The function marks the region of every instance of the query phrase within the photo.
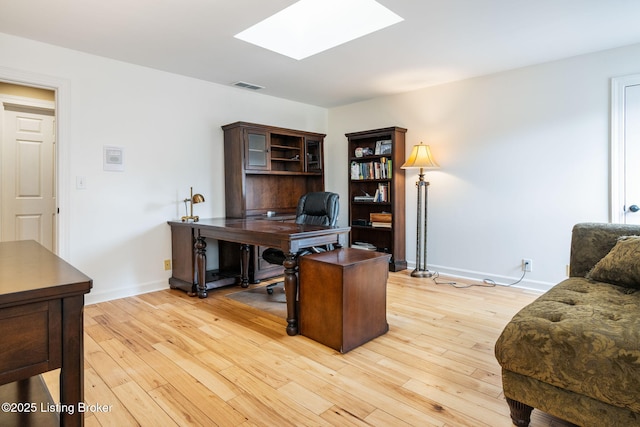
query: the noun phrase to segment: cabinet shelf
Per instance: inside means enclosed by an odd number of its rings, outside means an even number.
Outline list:
[[[308,172],[286,171],[269,170],[269,171],[254,170],[252,171],[246,171],[244,175],[262,175],[285,176],[317,176],[322,175],[322,171],[313,172],[315,171]]]
[[[301,149],[302,148],[298,146],[280,145],[271,144],[271,149],[290,150],[295,150],[300,151]]]
[[[391,202],[377,202],[359,201],[352,201],[352,204],[357,205],[377,206],[387,206],[391,205]]]
[[[391,233],[394,230],[391,228],[382,227],[378,227],[359,225],[355,225],[351,224],[352,231],[354,229],[360,229],[370,231],[378,231]]]
[[[365,179],[351,179],[349,180],[353,183],[370,182],[390,182],[391,180],[392,179],[384,178],[377,179],[375,178],[367,178]]]

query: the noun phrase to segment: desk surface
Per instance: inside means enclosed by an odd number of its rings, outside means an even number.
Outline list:
[[[69,293],[88,293],[92,286],[92,280],[72,266],[36,242],[32,241],[0,242],[0,306],[24,300],[31,300]]]
[[[298,224],[291,222],[280,221],[275,217],[270,218],[266,217],[252,217],[248,218],[211,218],[201,219],[196,222],[168,221],[171,225],[184,226],[192,228],[231,229],[256,233],[275,234],[280,234],[295,237],[309,232],[320,233],[325,231],[329,234],[333,234],[338,230],[344,230],[349,231],[350,227],[343,227],[337,226],[331,227],[319,225]]]
[[[215,218],[201,219],[197,222],[168,221],[171,226],[183,226],[199,230],[203,237],[212,237],[216,239],[236,242],[251,245],[256,245],[281,248],[285,253],[290,250],[294,252],[305,246],[319,245],[331,243],[345,243],[343,242],[332,241],[332,236],[342,236],[350,231],[350,227],[312,225],[278,221],[271,218],[259,217],[242,219],[228,218]],[[328,239],[326,242],[321,239]]]

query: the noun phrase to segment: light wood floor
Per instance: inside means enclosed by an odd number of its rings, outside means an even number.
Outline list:
[[[240,290],[235,286],[211,291],[207,299],[190,298],[180,291],[166,290],[85,307],[85,399],[88,404],[110,405],[109,412],[86,413],[86,426],[168,426],[172,425],[225,426],[477,426],[507,427],[511,424],[501,388],[500,370],[493,354],[494,343],[505,324],[521,308],[536,298],[538,294],[507,287],[474,287],[462,289],[436,284],[430,279],[414,279],[406,272],[391,273],[388,283],[388,333],[343,355],[303,336],[289,337],[285,330],[285,320],[226,298],[225,294]],[[568,425],[534,409],[531,427]],[[47,382],[55,381],[49,374]]]

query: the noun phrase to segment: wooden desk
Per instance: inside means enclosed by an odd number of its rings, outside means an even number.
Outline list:
[[[60,424],[66,426],[83,426],[84,414],[78,410],[83,399],[83,320],[84,294],[90,292],[92,280],[34,241],[0,242],[0,330],[2,334],[2,345],[0,349],[0,385],[27,380],[32,376],[60,367],[60,390],[61,408],[68,408],[60,413]]]
[[[297,315],[297,297],[298,291],[297,266],[297,258],[296,253],[303,248],[313,246],[320,246],[330,244],[340,247],[345,244],[350,227],[334,227],[307,225],[299,225],[294,223],[274,221],[256,218],[240,219],[215,218],[186,223],[175,221],[168,222],[173,228],[189,227],[193,229],[196,237],[195,243],[198,296],[205,299],[207,295],[206,282],[200,278],[206,278],[206,245],[205,238],[241,243],[243,248],[241,252],[242,262],[242,287],[248,287],[248,267],[249,245],[256,245],[272,247],[281,249],[286,255],[284,277],[287,306],[287,334],[292,335],[298,334]]]

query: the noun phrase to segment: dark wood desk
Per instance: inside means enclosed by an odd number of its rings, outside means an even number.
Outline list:
[[[60,367],[60,396],[61,402],[60,424],[66,426],[83,426],[84,414],[79,409],[84,397],[83,378],[83,322],[84,294],[90,292],[92,280],[34,241],[0,242],[0,330],[2,334],[2,345],[0,349],[0,385],[18,381],[23,382],[34,376]]]
[[[240,243],[243,248],[241,252],[242,262],[241,278],[243,287],[248,287],[248,267],[249,245],[256,245],[272,247],[282,249],[286,255],[284,277],[287,306],[287,334],[292,335],[298,334],[297,313],[297,302],[298,288],[297,269],[298,265],[296,253],[303,248],[313,246],[320,246],[330,244],[340,247],[345,244],[350,227],[335,227],[304,225],[256,218],[238,219],[215,218],[186,223],[175,221],[168,222],[173,228],[189,227],[194,230],[196,238],[195,244],[198,296],[203,299],[207,296],[206,281],[199,279],[206,277],[206,238]]]

